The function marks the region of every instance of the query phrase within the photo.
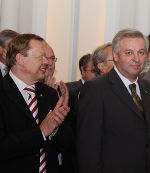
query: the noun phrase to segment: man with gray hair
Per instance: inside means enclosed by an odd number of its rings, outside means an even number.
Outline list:
[[[112,42],[112,50],[114,62],[114,68],[110,72],[85,83],[81,91],[80,95],[77,122],[77,155],[78,173],[146,173],[150,172],[150,129],[149,131],[150,123],[150,84],[144,80],[137,77],[144,68],[148,50],[147,41],[143,34],[139,31],[132,29],[125,29],[118,32],[115,36]]]
[[[101,46],[97,48],[96,49],[93,53],[92,58],[93,63],[95,68],[96,73],[99,75],[104,74],[108,72],[113,68],[114,64],[112,54],[112,43],[107,43],[105,44],[104,44]]]
[[[6,52],[8,45],[8,44],[11,40],[13,38],[17,36],[18,34],[18,33],[14,31],[9,29],[4,29],[6,30],[2,30],[0,33],[0,78],[4,77],[8,71],[8,69],[6,65]]]
[[[140,75],[141,78],[147,80],[149,83],[150,81],[150,33],[147,37],[149,45],[148,52],[147,60],[146,61],[145,67],[142,71]]]

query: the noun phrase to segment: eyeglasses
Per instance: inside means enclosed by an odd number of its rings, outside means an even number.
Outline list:
[[[115,60],[112,59],[107,59],[109,60],[105,60],[104,62],[113,61]]]
[[[35,57],[40,59],[47,58],[45,59],[50,60],[54,62],[58,61],[56,60],[58,59],[54,56],[48,57],[44,55],[39,56]]]
[[[49,57],[45,56],[46,59],[49,60],[54,61],[52,62],[57,62],[57,58],[54,56]]]

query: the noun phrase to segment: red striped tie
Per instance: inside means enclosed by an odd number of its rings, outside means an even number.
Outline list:
[[[37,124],[39,124],[38,112],[37,101],[35,93],[35,88],[32,86],[33,87],[29,86],[31,87],[27,87],[23,89],[28,93],[28,106],[30,110],[31,111],[33,116],[36,121]],[[45,153],[44,148],[41,148],[40,151],[40,162],[39,173],[46,173],[46,164]]]

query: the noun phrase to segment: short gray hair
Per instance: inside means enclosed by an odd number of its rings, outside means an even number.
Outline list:
[[[135,29],[133,29],[127,28],[129,29],[124,29],[119,31],[115,36],[112,41],[112,49],[119,57],[120,49],[120,42],[125,38],[141,38],[145,41],[146,47],[147,52],[148,50],[149,44],[147,38],[142,34],[143,33]]]
[[[112,43],[110,42],[105,44],[104,44],[101,46],[97,47],[94,51],[92,55],[92,58],[93,64],[97,73],[100,74],[100,71],[98,67],[97,66],[98,64],[102,62],[106,62],[107,58],[106,60],[107,54],[107,52],[105,52],[105,49],[108,47],[112,46]]]
[[[4,29],[6,30],[2,30],[0,33],[0,46],[4,48],[5,48],[6,44],[6,43],[8,40],[13,38],[17,36],[19,34],[17,32],[9,29]]]

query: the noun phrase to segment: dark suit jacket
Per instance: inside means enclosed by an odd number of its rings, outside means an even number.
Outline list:
[[[74,119],[77,118],[73,116],[76,116],[76,112],[75,114],[74,110],[75,112],[78,104],[78,99],[80,91],[83,85],[82,80],[81,82],[81,78],[79,81],[69,82],[65,84],[67,85],[69,92],[69,105],[71,109],[71,110],[67,118],[67,120],[68,118],[70,122],[74,124],[74,120],[75,121]]]
[[[146,173],[150,172],[150,103],[150,84],[147,82],[141,79],[138,81],[142,98],[146,120],[145,120],[133,101],[131,96],[121,80],[113,68],[109,73],[97,78],[87,82],[83,87],[80,94],[78,114],[77,121],[77,153],[78,165],[79,173]]]
[[[0,79],[2,79],[3,78],[2,73],[0,68]]]
[[[71,130],[66,124],[62,124],[59,128],[57,133],[52,138],[52,140],[48,140],[44,141],[42,134],[39,127],[36,123],[30,111],[29,110],[27,105],[18,89],[13,81],[9,75],[6,75],[3,79],[0,88],[0,94],[1,98],[0,105],[0,151],[1,155],[0,160],[0,168],[6,173],[14,172],[17,173],[37,173],[39,166],[39,154],[40,148],[45,148],[47,168],[47,173],[58,173],[58,160],[57,158],[58,152],[61,152],[69,146],[72,140],[72,135]],[[39,120],[42,121],[49,111],[54,109],[55,106],[58,99],[57,94],[55,90],[41,83],[37,83],[35,86],[36,90],[36,94],[38,105]]]
[[[82,88],[83,84],[81,80],[80,78],[80,80],[66,83],[67,86],[69,90],[73,89],[77,89],[80,90]]]
[[[74,95],[76,100],[74,101],[77,102],[78,102],[78,99],[79,93],[83,85],[82,80],[81,82],[81,78],[79,81],[75,81],[66,83],[67,86],[70,93]]]
[[[81,89],[83,85],[82,81],[80,79],[79,81],[69,82],[65,84],[67,85],[69,92],[69,104],[70,108],[71,108],[69,113],[66,119],[66,121],[68,121],[70,123],[74,133],[74,140],[76,135],[75,136],[76,118],[76,114],[78,102],[78,97]],[[75,168],[76,168],[74,159],[75,160],[74,156],[75,148],[75,142],[74,142],[71,149],[66,152],[62,152],[62,160],[61,173],[74,173],[76,172]]]

